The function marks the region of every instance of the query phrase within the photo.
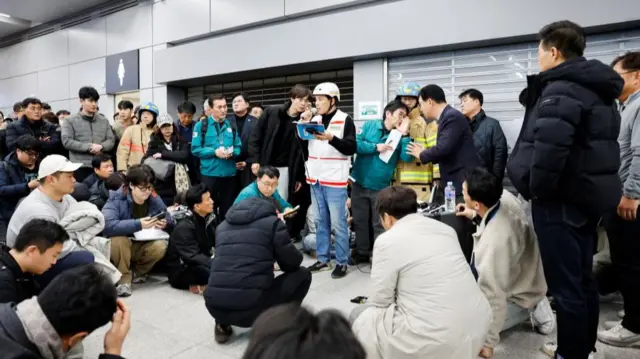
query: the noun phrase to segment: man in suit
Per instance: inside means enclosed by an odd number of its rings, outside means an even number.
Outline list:
[[[236,168],[238,172],[236,176],[237,182],[236,188],[238,193],[244,188],[253,182],[256,179],[251,170],[251,163],[248,163],[248,144],[250,135],[255,123],[258,119],[249,114],[250,104],[249,98],[246,93],[242,92],[234,95],[232,99],[232,103],[233,113],[228,118],[232,125],[237,131],[242,143],[242,150],[240,155],[236,160]]]

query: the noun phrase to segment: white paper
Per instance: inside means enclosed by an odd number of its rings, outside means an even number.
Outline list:
[[[139,241],[167,240],[170,238],[169,234],[162,230],[157,228],[150,228],[148,229],[143,229],[139,231],[134,233],[134,240]]]
[[[379,158],[387,164],[401,140],[402,136],[401,132],[395,129],[390,132],[385,144],[391,146],[393,149],[380,153]]]

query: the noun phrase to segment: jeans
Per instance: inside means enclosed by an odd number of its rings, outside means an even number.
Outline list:
[[[598,219],[589,215],[576,206],[566,203],[541,201],[533,200],[532,205],[533,221],[539,244],[545,275],[549,290],[556,302],[558,355],[566,359],[587,359],[595,347],[599,316],[599,299],[592,270],[593,258],[597,236],[596,228]]]
[[[220,223],[224,220],[227,212],[232,205],[236,197],[236,187],[237,181],[236,177],[213,177],[202,175],[202,183],[204,183],[209,190],[219,217]]]
[[[245,328],[251,327],[261,313],[274,306],[291,302],[302,303],[308,292],[311,284],[312,278],[311,273],[307,268],[301,267],[297,270],[292,272],[286,272],[274,278],[271,287],[265,290],[260,299],[260,305],[252,309],[239,311],[229,310],[223,310],[207,305],[207,309],[216,321],[217,324],[228,325],[232,325]],[[205,295],[205,306],[208,298]]]
[[[348,265],[349,259],[349,236],[348,231],[346,202],[348,197],[347,188],[336,188],[323,186],[316,182],[311,188],[313,210],[316,215],[316,225],[317,257],[319,262],[326,263],[330,262],[331,235],[333,231],[335,238],[336,263],[339,265]]]
[[[375,204],[379,191],[375,191],[367,189],[354,182],[352,189],[352,198],[353,220],[356,236],[356,251],[358,255],[368,257],[371,253],[374,243],[378,236],[385,231],[380,222],[380,217],[375,209]]]
[[[610,248],[611,260],[615,281],[622,295],[624,302],[625,315],[622,322],[623,327],[632,332],[640,335],[640,221],[640,217],[633,221],[627,221],[617,215],[617,213],[612,213],[604,217],[604,224],[608,235]]]
[[[78,250],[70,253],[57,261],[57,263],[44,273],[38,276],[34,276],[34,278],[42,288],[46,287],[55,277],[66,270],[93,263],[95,259],[93,254],[84,250]]]

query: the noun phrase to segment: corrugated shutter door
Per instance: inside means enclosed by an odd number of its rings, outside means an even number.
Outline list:
[[[252,103],[257,104],[261,104],[263,107],[275,105],[282,105],[288,98],[288,94],[291,88],[296,84],[302,84],[307,86],[312,90],[318,84],[324,82],[333,82],[337,84],[341,93],[341,101],[338,107],[343,111],[353,116],[353,69],[346,69],[344,70],[269,78],[222,84],[210,85],[194,87],[188,89],[188,99],[194,103],[197,107],[199,112],[203,112],[203,105],[205,98],[212,94],[221,93],[226,96],[229,107],[229,111],[231,111],[231,96],[236,93],[243,91],[247,93]]]
[[[484,108],[487,114],[500,120],[511,150],[518,136],[525,111],[518,101],[519,93],[526,85],[526,76],[539,71],[537,60],[538,43],[526,43],[513,45],[446,52],[388,59],[388,69],[389,99],[395,98],[397,88],[405,81],[415,81],[423,85],[437,84],[444,88],[449,103],[459,108],[458,94],[467,89],[476,88],[484,94]],[[616,57],[628,51],[640,51],[640,30],[590,36],[585,54],[586,58],[594,58],[608,64]]]

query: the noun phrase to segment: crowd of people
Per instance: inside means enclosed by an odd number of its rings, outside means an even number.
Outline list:
[[[254,327],[245,358],[439,358],[492,358],[501,333],[528,319],[542,336],[557,330],[557,342],[549,342],[541,349],[552,358],[586,359],[594,353],[596,340],[619,347],[640,346],[640,243],[635,239],[640,181],[640,52],[631,52],[617,57],[611,66],[583,57],[586,41],[582,27],[565,20],[544,27],[539,34],[539,74],[530,76],[519,100],[526,109],[523,127],[511,155],[499,123],[483,110],[484,96],[477,88],[460,93],[461,112],[448,104],[445,91],[436,84],[403,83],[377,120],[369,120],[358,130],[352,117],[339,109],[340,89],[330,81],[311,88],[295,84],[282,106],[252,107],[247,93],[230,96],[233,113],[229,115],[226,95],[211,95],[204,103],[205,113],[197,118],[195,104],[185,100],[177,107],[177,120],[150,102],[137,108],[129,101],[120,101],[114,126],[98,110],[99,93],[89,86],[79,89],[80,111],[48,113],[39,98],[27,98],[14,107],[16,118],[0,128],[5,155],[0,170],[0,238],[0,304],[0,344],[4,358],[82,358],[82,339],[111,320],[112,328],[106,333],[104,359],[119,358],[130,323],[130,311],[119,297],[127,297],[155,271],[166,274],[170,286],[200,295],[215,322],[215,341],[223,345],[233,338],[233,327]],[[314,273],[329,271],[335,280],[347,276],[351,266],[371,263],[370,296],[361,298],[348,319],[333,311],[312,314],[300,306],[309,291]],[[470,262],[463,254],[456,231],[443,222],[420,213],[421,203],[436,201],[445,186],[455,188],[457,218],[477,225]],[[612,274],[606,278],[608,293],[599,292],[592,270],[598,227],[605,228],[610,245]],[[598,332],[599,296],[619,290],[624,300],[624,319]],[[317,260],[306,268],[297,242]],[[517,189],[517,196],[503,189],[505,173]]]

